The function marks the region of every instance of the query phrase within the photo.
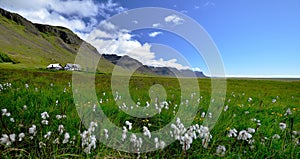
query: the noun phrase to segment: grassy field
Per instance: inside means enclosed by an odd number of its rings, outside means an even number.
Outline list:
[[[206,112],[211,101],[211,79],[199,79],[200,95],[197,105],[199,107],[196,116],[193,121],[193,127],[181,127],[178,119],[171,129],[175,138],[175,129],[180,130],[179,139],[169,145],[163,145],[164,138],[158,138],[159,142],[153,136],[147,140],[143,138],[143,142],[128,135],[122,140],[123,133],[119,134],[119,138],[112,138],[116,134],[112,130],[99,122],[88,124],[86,128],[80,118],[81,114],[77,112],[78,105],[74,103],[72,88],[72,72],[58,71],[8,69],[2,68],[0,72],[0,106],[1,110],[0,149],[1,158],[138,158],[257,158],[300,158],[300,118],[299,114],[300,108],[300,81],[296,80],[227,79],[227,92],[223,110],[214,128],[210,131],[205,131],[205,125],[199,129],[205,117],[214,116],[210,112]],[[164,104],[160,113],[148,118],[139,118],[133,117],[120,110],[120,105],[116,104],[118,99],[113,94],[111,90],[111,75],[97,74],[95,81],[98,102],[88,101],[82,104],[91,115],[89,117],[97,117],[96,111],[101,108],[110,121],[121,128],[125,126],[127,132],[140,133],[146,133],[144,137],[148,138],[147,134],[163,127],[173,120],[174,116],[180,107],[185,107],[185,101],[180,101],[180,86],[177,78],[161,78],[133,76],[130,80],[130,91],[132,99],[143,107],[150,101],[149,90],[153,84],[159,84],[166,89],[168,108]],[[144,153],[127,153],[109,147],[99,141],[94,140],[94,137],[106,138],[111,143],[128,145],[138,152],[139,144],[141,149],[149,142],[161,148],[155,151]],[[100,133],[94,134],[98,128]],[[149,131],[144,131],[145,126]],[[132,129],[129,128],[132,123]]]

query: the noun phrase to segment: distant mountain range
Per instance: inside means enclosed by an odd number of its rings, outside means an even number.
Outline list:
[[[84,41],[81,39],[74,33],[70,30],[64,27],[39,24],[32,23],[18,14],[12,13],[0,8],[0,53],[12,59],[16,64],[11,64],[11,67],[22,68],[44,68],[51,63],[59,63],[63,65],[67,63],[73,63],[77,54],[79,48]],[[101,55],[93,46],[88,44],[88,48],[97,56],[101,56],[97,71],[105,73],[111,73],[115,67],[120,67],[125,70],[136,70],[135,73],[142,74],[160,76],[170,76],[191,77],[195,76],[200,77],[206,77],[202,72],[187,70],[179,70],[175,68],[167,67],[155,67],[143,65],[142,63],[126,55],[125,56],[109,55],[105,54]]]

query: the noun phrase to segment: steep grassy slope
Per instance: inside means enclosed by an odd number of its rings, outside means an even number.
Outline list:
[[[29,68],[44,68],[50,63],[60,63],[63,65],[67,63],[73,63],[77,54],[79,48],[83,41],[75,34],[71,31],[65,28],[38,24],[34,24],[22,17],[17,14],[11,13],[4,10],[0,8],[0,51],[7,55],[12,59],[20,63],[12,65],[5,64],[1,64],[0,67]],[[112,63],[102,58],[99,63],[99,67],[101,72],[111,72],[114,66]],[[90,46],[91,50],[95,50],[95,55],[98,56],[97,50]]]

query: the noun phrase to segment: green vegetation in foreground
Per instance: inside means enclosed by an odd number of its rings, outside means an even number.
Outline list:
[[[73,98],[72,87],[72,74],[68,72],[59,72],[36,70],[0,69],[0,91],[1,125],[0,134],[16,134],[15,141],[8,146],[4,143],[0,145],[1,158],[87,158],[135,158],[139,155],[117,151],[98,142],[95,149],[91,148],[90,155],[84,152],[86,146],[82,147],[82,141],[78,129],[81,133],[89,128],[83,126],[77,113]],[[189,158],[215,158],[222,157],[215,152],[219,145],[225,146],[226,150],[223,158],[299,158],[300,148],[299,142],[300,126],[300,81],[262,80],[227,79],[227,93],[224,107],[228,106],[227,111],[223,111],[211,133],[212,137],[207,148],[203,148],[201,139],[194,139],[190,149],[184,151],[178,140],[161,150],[140,154],[141,158]],[[152,131],[161,128],[174,118],[173,112],[175,104],[180,106],[180,88],[177,78],[161,78],[133,76],[130,80],[130,92],[133,99],[143,105],[150,99],[148,93],[150,87],[154,84],[161,84],[167,92],[167,101],[170,101],[169,110],[163,109],[160,115],[156,115],[150,118],[142,119],[132,117],[120,110],[115,101],[110,87],[111,78],[108,74],[96,75],[95,85],[98,99],[104,101],[100,105],[104,112],[113,123],[121,127],[125,126],[125,121],[129,121],[133,124],[132,132],[142,132],[142,126],[146,126]],[[210,101],[210,91],[211,87],[209,79],[199,79],[199,83],[201,99],[198,112],[194,120],[194,124],[202,124],[203,120],[202,113],[207,111]],[[251,128],[256,129],[252,135],[253,143],[228,137],[229,130],[235,129],[239,132]],[[43,120],[41,114],[46,111],[49,115],[48,125],[42,124]],[[89,101],[82,103],[88,109],[93,108],[95,103]],[[36,135],[29,134],[29,128],[36,124]],[[58,130],[59,124],[64,126],[64,132],[60,135]],[[279,123],[285,123],[287,128],[280,130]],[[69,141],[64,143],[66,131],[70,136]],[[22,132],[26,135],[20,142],[18,135]],[[66,118],[57,119],[56,115],[66,115]],[[292,114],[285,116],[286,111],[289,107]],[[6,109],[10,114],[4,114],[2,109]],[[51,130],[51,136],[45,136]],[[107,138],[114,142],[116,139]],[[276,138],[277,133],[281,138]],[[98,102],[96,108],[100,107]],[[11,82],[11,86],[6,84]],[[97,127],[101,127],[100,122]],[[109,136],[113,133],[109,131]]]
[[[7,63],[8,62],[15,63],[9,56],[1,52],[0,53],[0,63]]]

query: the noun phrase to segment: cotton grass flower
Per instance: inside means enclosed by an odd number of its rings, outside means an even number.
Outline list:
[[[47,147],[46,146],[46,144],[42,142],[39,142],[39,148]]]
[[[216,150],[216,154],[219,156],[223,157],[224,156],[226,151],[226,147],[223,145],[219,145]]]
[[[248,133],[255,133],[255,129],[251,128],[249,128],[247,129]]]
[[[132,123],[131,123],[128,121],[125,122],[125,123],[128,127],[129,130],[133,129],[132,128]]]
[[[18,135],[19,140],[17,141],[22,141],[25,136],[25,134],[23,132]]]
[[[64,136],[64,139],[62,143],[64,144],[69,142],[70,136],[68,132],[66,132]]]
[[[41,112],[41,118],[45,120],[48,118],[49,118],[49,114],[47,112],[43,112],[42,114]]]
[[[49,124],[48,120],[42,120],[41,123],[45,125],[48,125]]]
[[[228,110],[228,106],[227,104],[224,108],[224,112],[226,112]]]
[[[280,139],[280,135],[276,134],[275,133],[272,137],[272,139]]]
[[[44,135],[44,138],[48,140],[49,140],[52,132],[50,131],[48,132],[46,132],[48,133]]]
[[[230,129],[228,135],[227,136],[231,138],[232,137],[237,137],[237,130],[235,129]]]
[[[148,128],[144,126],[143,125],[143,130],[144,134],[143,132],[144,135],[149,137],[149,140],[151,138],[151,134]]]
[[[292,113],[291,109],[289,108],[285,111],[287,112],[283,115],[286,116],[293,114]]]
[[[63,125],[59,125],[58,128],[59,135],[61,135],[64,131],[64,126]]]
[[[281,122],[279,125],[279,127],[281,130],[285,130],[286,128],[286,124]]]
[[[238,140],[242,140],[247,141],[252,138],[252,135],[246,131],[245,130],[241,130],[243,131],[240,131],[238,136],[237,137]]]
[[[1,136],[0,141],[1,144],[5,144],[6,146],[10,146],[11,144],[11,142],[8,135],[6,134],[2,134],[2,138]]]
[[[108,134],[108,130],[106,129],[104,129],[104,135],[107,140],[109,136]]]
[[[31,125],[33,126],[29,128],[29,134],[33,134],[35,137],[36,133],[36,125]]]
[[[14,118],[10,118],[11,123],[12,122],[15,122]]]

